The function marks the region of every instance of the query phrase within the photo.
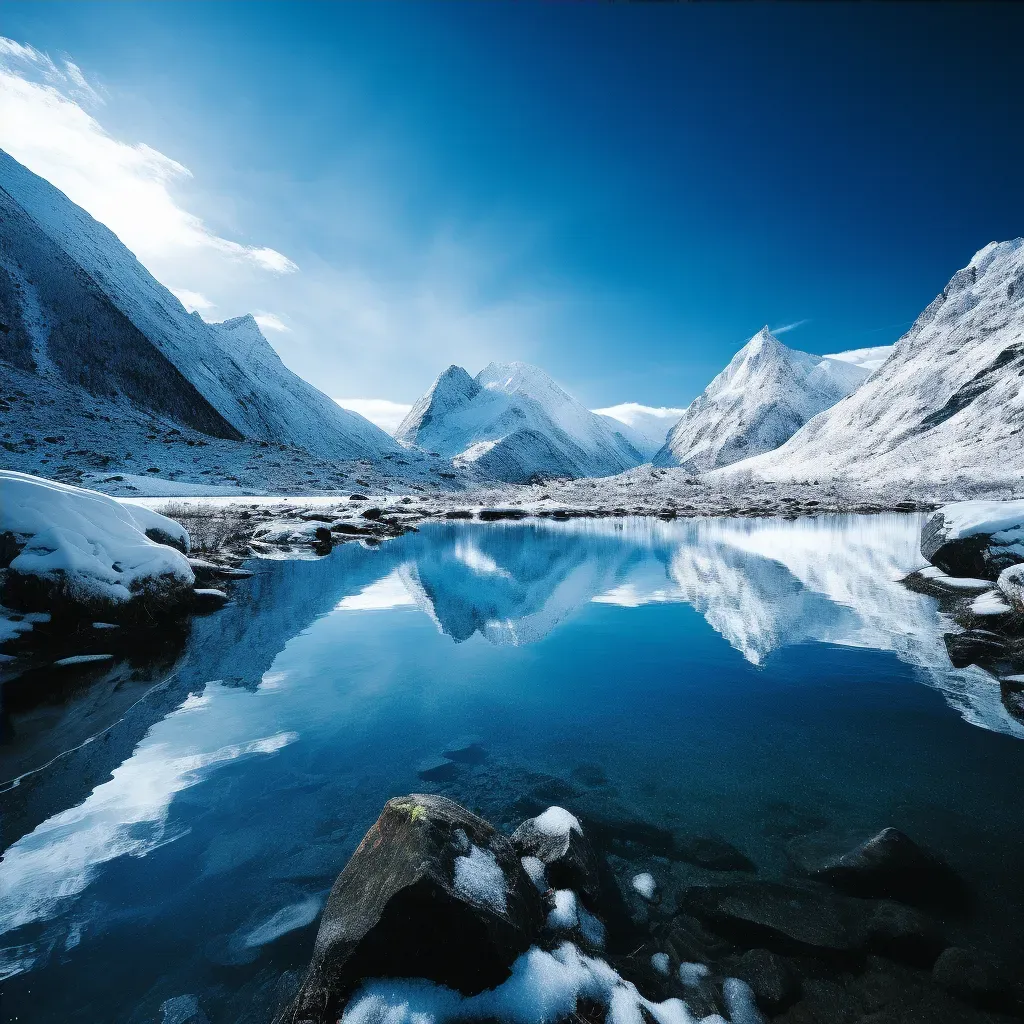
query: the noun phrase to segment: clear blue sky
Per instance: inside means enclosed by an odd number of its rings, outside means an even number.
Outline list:
[[[388,4],[1,4],[0,34],[54,55],[67,53],[107,100],[93,115],[114,137],[151,146],[192,170],[181,201],[220,234],[283,252],[301,268],[267,289],[292,331],[269,335],[287,362],[330,393],[412,401],[453,358],[473,371],[494,355],[536,361],[593,407],[631,400],[653,405],[685,405],[760,326],[808,321],[784,336],[789,345],[819,352],[890,343],[982,244],[1021,233],[1023,11],[1010,5],[623,4]],[[241,312],[242,291],[216,302],[223,316]],[[459,321],[450,344],[445,317]]]

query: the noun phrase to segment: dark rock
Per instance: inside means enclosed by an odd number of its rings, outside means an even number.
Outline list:
[[[363,526],[352,523],[343,522],[334,524],[331,529],[333,533],[337,533],[347,535],[357,535],[362,536],[374,534],[374,530],[367,526]]]
[[[366,495],[358,493],[354,493],[349,496],[349,500],[359,502],[367,501],[370,499]]]
[[[882,900],[877,903],[867,923],[866,931],[869,947],[887,957],[919,967],[930,967],[948,944],[937,923],[914,908],[894,901]]]
[[[1015,975],[1008,965],[997,959],[974,950],[954,946],[945,950],[935,963],[932,974],[934,981],[943,989],[979,1007],[1000,1010],[1014,1010],[1024,1007],[1024,990],[1021,986],[1019,970]]]
[[[453,510],[445,513],[445,518],[450,519],[473,519],[473,513],[467,510]]]
[[[756,872],[756,865],[733,845],[718,837],[696,837],[676,838],[675,855],[680,859],[699,866],[718,871],[737,871]]]
[[[728,967],[728,974],[746,982],[752,989],[759,1007],[768,1012],[777,1012],[795,1000],[800,992],[800,981],[788,962],[773,952],[763,949],[751,949]]]
[[[740,944],[762,946],[782,952],[850,955],[862,949],[864,942],[864,920],[866,908],[858,901],[832,893],[827,889],[770,882],[744,882],[730,885],[691,888],[683,894],[682,907]]]
[[[198,613],[205,613],[218,610],[230,601],[229,597],[225,592],[215,589],[195,589],[193,593],[194,610]]]
[[[964,883],[949,866],[922,848],[900,830],[888,827],[851,850],[812,869],[810,875],[855,896],[898,900],[902,902],[921,905],[961,906],[964,900]]]
[[[346,998],[366,978],[421,977],[471,995],[504,982],[514,960],[528,948],[544,923],[545,914],[540,894],[524,872],[513,846],[487,822],[440,796],[414,795],[390,800],[334,884],[319,929],[310,968],[297,997],[282,1019],[287,1022],[321,1024],[337,1021]],[[488,858],[505,878],[504,905],[457,882],[458,858]]]
[[[362,517],[368,520],[379,520],[384,512],[381,509],[376,507],[371,507],[366,509],[361,513]]]
[[[522,509],[512,508],[492,508],[488,509],[481,509],[477,517],[482,521],[513,520],[520,520],[526,518],[528,513]]]
[[[14,534],[9,531],[0,533],[0,569],[7,568],[19,553],[22,546],[17,541]]]
[[[454,780],[458,773],[458,764],[446,758],[429,758],[419,763],[417,770],[417,775],[422,781],[437,782],[446,782]]]
[[[448,760],[462,764],[475,765],[482,764],[487,758],[487,752],[481,740],[475,737],[469,737],[452,742],[443,752],[443,756]]]
[[[548,881],[552,888],[574,890],[593,907],[596,903],[600,888],[597,858],[590,843],[582,831],[573,826],[561,830],[546,823],[545,816],[524,821],[510,839],[520,856],[535,856],[545,864]]]
[[[158,544],[166,545],[175,548],[187,556],[188,552],[186,544],[180,540],[178,536],[173,535],[157,527],[151,527],[145,531],[146,537]]]
[[[318,554],[329,554],[333,547],[333,541],[331,529],[325,526],[315,528],[315,537],[314,548]]]
[[[1002,704],[1010,715],[1020,723],[1024,725],[1024,686],[1020,682],[1003,679],[1000,683],[1000,688]]]
[[[675,916],[669,921],[658,926],[654,932],[658,945],[673,958],[676,963],[711,963],[729,951],[731,947],[729,943],[721,937],[708,931],[697,918],[683,913]]]
[[[930,562],[950,575],[996,580],[1003,570],[1023,561],[1015,545],[995,543],[993,535],[981,533],[958,539],[950,539],[947,535],[947,527],[942,510],[931,513],[922,530],[921,541],[921,553]]]
[[[953,667],[961,668],[1001,657],[1007,653],[1007,642],[997,634],[982,630],[971,630],[961,633],[946,633],[944,639],[948,656]]]

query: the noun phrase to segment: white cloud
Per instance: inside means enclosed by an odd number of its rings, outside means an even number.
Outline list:
[[[182,208],[171,194],[173,184],[192,178],[188,168],[144,143],[129,144],[114,139],[83,106],[101,103],[98,93],[90,87],[78,66],[66,59],[57,62],[34,48],[0,37],[0,148],[62,191],[113,231],[144,262],[203,251],[280,274],[296,270],[296,264],[280,253],[266,247],[249,246],[218,236],[197,216]]]
[[[802,319],[797,321],[772,328],[771,329],[771,333],[775,335],[786,333],[795,329],[809,322],[809,319]]]
[[[369,420],[387,432],[393,434],[402,421],[411,409],[411,405],[394,402],[384,399],[360,399],[334,398],[335,402],[341,407],[355,412]]]
[[[200,292],[187,289],[182,289],[170,288],[172,292],[189,312],[199,311],[200,313],[215,308],[217,305]]]
[[[441,366],[515,359],[535,362],[572,309],[572,297],[535,282],[522,268],[537,265],[533,254],[543,229],[522,217],[469,222],[438,203],[427,220],[405,218],[409,153],[395,154],[400,140],[363,142],[352,165],[292,183],[286,158],[256,169],[233,168],[227,180],[196,181],[184,165],[149,144],[116,138],[99,122],[118,97],[91,87],[81,69],[66,57],[58,59],[0,36],[0,146],[113,230],[158,280],[173,287],[186,306],[207,317],[212,306],[219,320],[270,307],[276,320],[260,323],[269,335],[287,339],[286,364],[329,394],[374,394],[425,390]],[[303,272],[295,275],[296,263],[275,249],[226,238],[189,209],[235,209],[235,196],[257,202],[296,248]],[[320,238],[321,249],[297,248],[306,237]],[[325,217],[332,223],[328,239],[321,236]],[[210,165],[221,166],[223,154],[213,153]]]
[[[281,318],[273,313],[259,310],[254,313],[254,319],[261,329],[276,332],[290,332],[291,328],[285,324]]]
[[[609,416],[637,429],[641,429],[646,426],[652,421],[664,420],[666,429],[679,419],[685,410],[681,408],[665,407],[651,407],[633,402],[626,402],[618,405],[601,409],[593,410],[596,414]]]

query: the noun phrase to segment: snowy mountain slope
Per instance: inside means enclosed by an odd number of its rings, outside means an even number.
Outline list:
[[[116,236],[47,182],[0,151],[0,319],[6,327],[0,358],[26,371],[80,385],[98,397],[110,397],[112,391],[123,392],[138,408],[172,417],[182,424],[222,438],[250,437],[278,443],[296,444],[325,459],[377,458],[402,451],[388,435],[358,415],[343,409],[286,368],[249,318],[212,326],[187,313],[179,301],[150,275]]]
[[[776,339],[765,326],[736,355],[729,364],[687,408],[652,461],[657,466],[677,466],[700,474],[779,447],[811,418],[849,394],[871,374],[869,369],[837,357],[822,357],[790,349]]]
[[[985,246],[952,279],[898,343],[887,360],[858,391],[810,422],[780,449],[745,463],[755,474],[770,479],[844,479],[876,486],[955,483],[1019,485],[1024,417],[1024,238]]]
[[[426,394],[417,401],[395,434],[400,441],[453,459],[456,465],[476,466],[482,475],[508,482],[520,482],[535,478],[597,476],[614,474],[643,462],[643,457],[616,426],[582,406],[540,369],[521,363],[491,364],[473,378],[462,367],[452,366],[441,374]]]
[[[667,435],[685,410],[672,408],[652,408],[632,402],[626,402],[616,406],[595,410],[595,413],[610,421],[613,428],[621,432],[626,438],[646,459],[650,459],[666,443]]]

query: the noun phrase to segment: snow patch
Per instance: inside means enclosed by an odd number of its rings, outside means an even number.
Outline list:
[[[548,836],[567,836],[572,829],[582,835],[583,830],[577,818],[565,809],[557,806],[552,806],[534,819],[533,823],[538,830]]]
[[[454,866],[454,886],[456,891],[478,905],[488,907],[498,913],[507,913],[507,881],[494,853],[473,845],[467,855],[457,857]]]
[[[634,876],[631,883],[633,889],[647,901],[653,901],[656,890],[656,882],[651,874],[645,872]]]
[[[607,1024],[643,1024],[642,1007],[660,1024],[698,1024],[683,1002],[674,998],[659,1004],[643,998],[633,984],[624,981],[608,964],[599,959],[587,957],[569,942],[550,952],[533,947],[514,963],[509,979],[497,987],[470,997],[422,979],[370,981],[357,991],[344,1010],[341,1024],[448,1024],[455,1021],[495,1019],[507,1024],[553,1024],[572,1015],[579,1000],[589,999],[608,1007]]]

